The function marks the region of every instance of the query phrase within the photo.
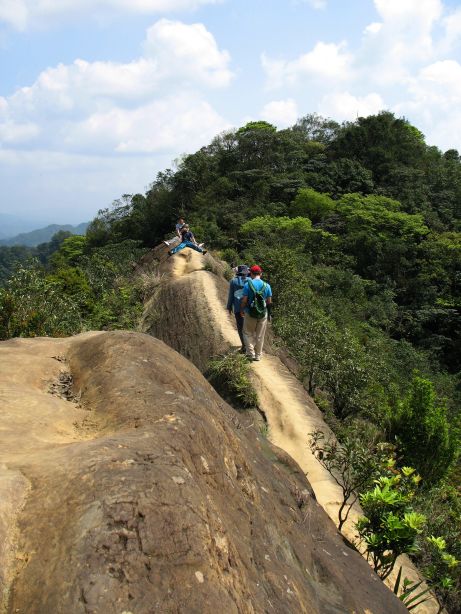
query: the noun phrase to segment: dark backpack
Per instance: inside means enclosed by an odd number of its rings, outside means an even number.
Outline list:
[[[253,284],[251,280],[248,280],[249,287],[253,294],[253,298],[249,302],[249,313],[250,317],[257,319],[262,319],[267,316],[267,312],[266,299],[264,298],[264,294],[267,286],[266,282],[263,282],[263,285],[260,291],[257,291]]]

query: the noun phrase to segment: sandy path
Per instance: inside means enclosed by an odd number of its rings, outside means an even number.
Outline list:
[[[177,278],[181,277],[189,273],[203,269],[203,260],[204,256],[198,252],[189,248],[185,248],[173,256],[169,258],[168,263],[171,263],[173,276]]]
[[[325,432],[331,433],[320,412],[297,379],[276,356],[265,354],[262,361],[253,363],[252,367],[261,408],[266,415],[269,427],[269,437],[272,443],[283,449],[293,457],[305,472],[319,502],[337,525],[338,509],[342,499],[340,488],[311,452],[308,445],[309,433],[320,427]],[[223,301],[218,295],[216,284],[211,287],[207,286],[207,298],[214,320],[228,343],[233,346],[240,346],[240,341],[236,330],[233,316],[229,316],[223,307]],[[356,517],[361,512],[357,509]]]
[[[342,500],[342,493],[339,486],[311,452],[308,446],[309,433],[318,428],[331,435],[331,431],[324,421],[322,414],[299,381],[276,356],[265,354],[261,362],[254,362],[252,366],[261,409],[267,417],[270,441],[288,453],[295,459],[305,473],[314,491],[317,500],[337,526],[338,511]],[[225,309],[225,297],[220,296],[216,284],[210,284],[208,274],[200,277],[203,285],[201,290],[206,296],[211,315],[224,338],[232,346],[240,346],[240,341],[236,330],[234,317],[229,315]],[[176,256],[173,268],[173,274],[178,277],[203,268],[203,257],[193,250],[185,249],[181,259]],[[387,583],[393,586],[399,566],[403,566],[403,575],[416,582],[420,580],[417,570],[407,557],[400,557],[393,573]],[[351,511],[349,518],[342,531],[352,542],[355,538],[354,522],[362,515],[360,506],[356,504]],[[434,599],[418,607],[417,614],[436,614],[439,606]]]

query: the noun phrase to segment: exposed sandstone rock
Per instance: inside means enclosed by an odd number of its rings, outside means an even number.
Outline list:
[[[3,588],[13,579],[7,612],[116,614],[185,613],[317,612],[322,613],[366,612],[383,613],[406,611],[357,554],[344,545],[333,524],[311,496],[309,486],[296,464],[241,422],[191,363],[157,340],[143,334],[117,332],[85,335],[63,340],[41,339],[8,341],[0,344],[2,417],[0,463],[31,487],[23,508],[15,501],[17,532]],[[71,373],[74,390],[70,401],[50,393],[50,385],[62,372]],[[67,357],[65,366],[52,356]]]

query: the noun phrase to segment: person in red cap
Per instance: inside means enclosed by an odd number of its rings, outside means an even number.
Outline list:
[[[246,356],[251,359],[257,361],[261,360],[263,346],[268,317],[270,313],[272,301],[272,291],[270,285],[261,279],[262,269],[257,265],[250,266],[250,278],[245,285],[243,291],[243,296],[241,302],[241,314],[244,318],[243,334],[246,350]]]

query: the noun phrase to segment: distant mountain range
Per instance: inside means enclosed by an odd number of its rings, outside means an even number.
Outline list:
[[[62,230],[70,232],[77,235],[84,235],[88,226],[89,222],[85,222],[75,226],[68,224],[61,225],[57,224],[53,224],[28,232],[24,232],[8,238],[0,239],[0,246],[6,246],[21,245],[30,247],[34,247],[42,243],[50,241],[53,235]]]
[[[29,216],[25,218],[11,213],[5,213],[0,211],[0,239],[8,239],[14,237],[19,234],[32,231],[38,228],[43,228],[52,222],[49,219],[37,217]]]

